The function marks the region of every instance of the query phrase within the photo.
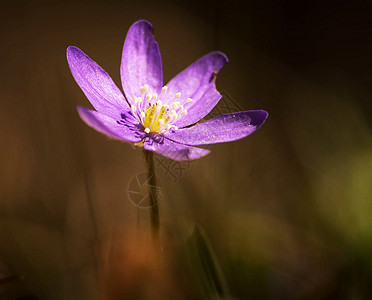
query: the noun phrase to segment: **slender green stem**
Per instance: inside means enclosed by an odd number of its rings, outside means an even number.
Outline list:
[[[150,216],[152,235],[154,242],[158,243],[157,242],[159,238],[159,210],[158,203],[159,197],[158,199],[156,180],[154,164],[153,159],[153,152],[145,150],[143,150],[146,161],[147,168],[148,172],[149,196],[150,206],[151,207]]]

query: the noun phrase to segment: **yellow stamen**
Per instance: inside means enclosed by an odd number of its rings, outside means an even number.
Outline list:
[[[188,98],[181,103],[174,100],[181,97],[181,93],[177,92],[172,100],[167,100],[167,104],[163,104],[162,100],[162,96],[167,92],[168,88],[167,86],[163,86],[160,94],[155,93],[151,94],[147,94],[150,86],[146,84],[140,88],[141,96],[134,97],[133,102],[135,103],[131,105],[131,109],[135,118],[143,125],[143,131],[148,134],[151,133],[162,133],[171,129],[178,130],[177,126],[173,124],[179,120],[183,116],[187,114],[187,110],[183,107],[188,103],[192,102],[192,98]]]

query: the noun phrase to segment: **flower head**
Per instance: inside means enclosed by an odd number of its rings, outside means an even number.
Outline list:
[[[188,67],[163,86],[162,62],[159,47],[153,35],[153,26],[147,21],[141,20],[134,23],[129,30],[124,43],[120,72],[124,95],[119,89],[107,73],[96,63],[77,47],[71,46],[67,48],[67,60],[74,78],[95,109],[91,110],[83,107],[78,107],[79,116],[92,128],[110,137],[131,143],[140,143],[145,149],[175,160],[193,160],[204,156],[211,151],[193,146],[203,145],[233,141],[246,137],[258,129],[267,118],[267,112],[261,110],[251,111],[244,111],[221,115],[204,122],[194,125],[209,113],[221,98],[221,94],[216,90],[215,79],[217,74],[228,60],[222,52],[212,52],[204,56]]]

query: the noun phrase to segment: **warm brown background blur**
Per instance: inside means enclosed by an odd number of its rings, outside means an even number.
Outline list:
[[[300,1],[250,0],[244,6],[235,0],[223,1],[77,1],[10,1],[0,7],[1,44],[0,53],[0,144],[0,299],[209,299],[217,295],[230,299],[372,299],[372,71],[372,4],[367,1]],[[209,51],[222,50],[231,60],[219,75],[216,86],[225,95],[218,111],[225,112],[231,109],[266,109],[270,114],[269,119],[257,133],[241,141],[213,146],[210,155],[191,164],[179,165],[157,158],[157,171],[163,187],[160,207],[164,253],[160,258],[151,251],[147,229],[149,210],[135,207],[128,197],[128,185],[135,176],[145,171],[143,154],[129,145],[109,140],[86,126],[77,116],[76,105],[89,103],[71,76],[65,57],[66,46],[77,45],[103,67],[120,87],[119,67],[123,40],[132,22],[143,18],[153,22],[162,53],[165,81]],[[194,224],[199,225],[203,238],[195,238]],[[208,273],[213,266],[218,270],[217,277]],[[214,263],[205,263],[212,256]]]

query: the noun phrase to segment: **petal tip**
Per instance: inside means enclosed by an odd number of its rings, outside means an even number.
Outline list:
[[[212,78],[210,78],[214,81],[216,80],[217,76],[226,63],[229,61],[227,55],[226,55],[222,52],[218,51],[214,51],[209,54],[213,59],[215,62],[215,69],[212,75]]]
[[[267,119],[269,114],[268,113],[267,111],[263,110],[256,110],[255,113],[253,120],[252,118],[252,122],[256,127],[257,129],[260,128]]]
[[[71,66],[72,63],[77,60],[83,56],[86,55],[82,50],[75,46],[69,46],[66,50],[66,54],[67,60],[70,66]]]
[[[66,52],[68,58],[71,55],[75,54],[79,52],[81,52],[83,51],[78,48],[78,47],[71,45],[67,47]]]
[[[226,54],[220,51],[214,51],[206,55],[216,56],[215,57],[216,59],[220,61],[220,66],[221,64],[220,70],[224,65],[225,64],[229,62],[229,60]]]
[[[206,156],[211,153],[211,150],[203,148],[195,148],[198,149],[203,149],[198,151],[197,150],[198,154],[195,156],[191,155],[189,158],[189,160],[194,160],[205,157]]]
[[[216,51],[216,53],[223,57],[224,61],[225,60],[224,64],[228,63],[229,61],[229,60],[226,54],[220,51]]]
[[[83,106],[79,105],[76,108],[79,115],[83,120],[83,115],[91,110]]]
[[[263,110],[259,110],[264,120],[264,121],[268,118],[269,114],[267,111]]]
[[[148,21],[144,19],[141,19],[137,21],[132,24],[129,30],[132,30],[138,27],[144,27],[146,28],[147,26],[147,29],[153,31],[153,27],[154,28],[152,24]]]
[[[205,157],[212,151],[204,148],[200,148],[194,147],[190,149],[189,149],[177,155],[175,155],[171,158],[174,160],[181,161],[187,161],[196,160]]]

